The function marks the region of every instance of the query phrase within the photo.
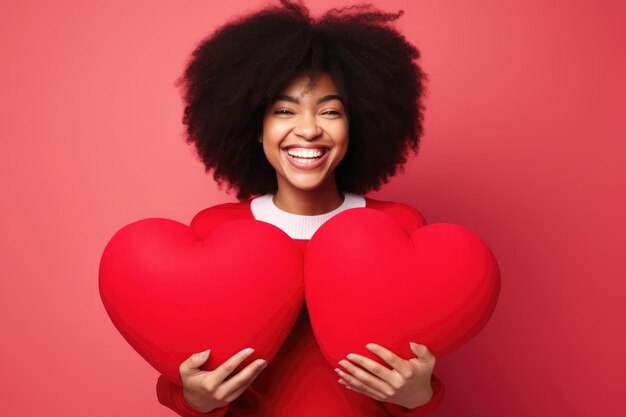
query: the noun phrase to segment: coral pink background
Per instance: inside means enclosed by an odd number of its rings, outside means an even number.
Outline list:
[[[406,10],[397,25],[423,52],[422,64],[430,77],[426,130],[420,155],[407,165],[406,171],[370,197],[406,202],[421,210],[429,222],[455,222],[475,230],[492,247],[502,271],[502,295],[490,324],[467,345],[437,363],[436,370],[448,389],[444,403],[432,416],[619,416],[624,406],[626,340],[617,323],[625,318],[625,121],[624,7],[620,1],[489,0],[465,1],[396,1],[373,1],[387,11]],[[125,342],[110,322],[98,297],[97,278],[99,259],[105,245],[119,227],[144,217],[167,217],[186,223],[201,208],[236,199],[215,186],[182,138],[181,100],[173,84],[195,43],[232,16],[260,7],[261,1],[216,2],[202,1],[23,1],[0,4],[0,122],[2,253],[0,268],[0,363],[2,371],[0,416],[170,416],[174,413],[158,404],[155,393],[156,373]],[[309,1],[313,14],[352,1]]]

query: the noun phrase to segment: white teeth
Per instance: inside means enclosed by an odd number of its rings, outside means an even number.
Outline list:
[[[287,152],[290,156],[302,158],[317,158],[321,157],[324,153],[324,150],[318,149],[298,149],[292,148],[287,151]]]

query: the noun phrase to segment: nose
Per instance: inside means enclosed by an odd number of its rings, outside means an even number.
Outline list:
[[[303,113],[298,119],[297,123],[294,129],[294,134],[298,135],[306,140],[311,140],[316,138],[322,135],[322,129],[318,124],[315,116]]]

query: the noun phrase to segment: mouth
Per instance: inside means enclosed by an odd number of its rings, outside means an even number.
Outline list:
[[[299,169],[308,169],[308,170],[317,168],[322,165],[327,158],[331,148],[325,147],[308,148],[290,147],[283,149],[283,152],[291,164],[293,166]]]

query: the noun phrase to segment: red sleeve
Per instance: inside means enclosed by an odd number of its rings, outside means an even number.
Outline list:
[[[156,387],[158,400],[161,404],[169,408],[181,416],[186,417],[227,417],[232,414],[228,414],[229,404],[219,407],[209,412],[205,413],[200,412],[190,407],[186,402],[183,395],[182,387],[168,380],[165,376],[161,375],[158,379]]]
[[[433,390],[433,394],[429,402],[421,406],[411,409],[396,404],[385,402],[381,403],[390,416],[395,417],[414,417],[426,415],[428,413],[439,406],[445,394],[445,389],[443,384],[439,378],[438,379],[433,373],[431,376],[431,386]]]

